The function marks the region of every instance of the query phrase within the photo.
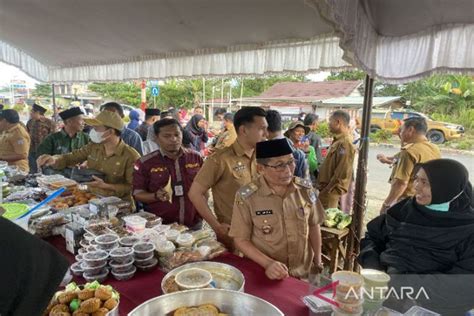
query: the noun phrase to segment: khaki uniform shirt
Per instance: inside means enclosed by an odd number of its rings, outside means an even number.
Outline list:
[[[426,140],[421,142],[408,144],[402,147],[400,153],[396,155],[395,161],[393,165],[392,173],[390,179],[390,183],[394,179],[398,179],[404,181],[408,181],[407,187],[399,200],[415,195],[413,184],[413,171],[416,164],[426,162],[430,160],[441,158],[440,149],[435,145]]]
[[[330,147],[327,155],[319,170],[318,180],[318,184],[317,186],[319,190],[323,190],[334,178],[335,184],[330,188],[329,193],[343,194],[347,192],[353,175],[353,163],[355,155],[355,149],[352,143],[352,139],[350,135],[340,134],[335,136],[332,144]]]
[[[302,278],[307,276],[310,270],[313,258],[313,253],[309,237],[309,232],[312,227],[321,223],[324,219],[324,212],[318,213],[316,206],[317,198],[310,180],[295,177],[285,197],[277,196],[268,185],[262,176],[240,189],[236,196],[233,213],[231,229],[229,233],[230,237],[251,241],[254,246],[271,258],[287,265],[291,276]]]
[[[30,135],[31,140],[30,147],[30,153],[36,153],[38,147],[45,138],[50,134],[56,132],[56,126],[53,120],[41,116],[40,120],[36,120],[30,119],[27,123],[27,129]]]
[[[237,135],[234,127],[232,126],[230,129],[226,130],[219,135],[215,146],[213,147],[216,149],[220,149],[231,146],[236,140],[237,139]]]
[[[24,155],[25,159],[19,160],[14,162],[10,162],[9,164],[18,166],[19,169],[24,172],[29,172],[28,156],[30,145],[30,137],[28,133],[24,127],[18,123],[12,127],[4,132],[0,133],[0,160],[2,155],[20,154]]]
[[[106,176],[104,181],[109,184],[113,184],[115,190],[107,190],[90,187],[92,192],[103,196],[116,196],[132,202],[132,188],[134,164],[136,160],[141,156],[131,147],[127,145],[121,140],[112,156],[107,157],[104,146],[100,144],[91,143],[71,153],[59,156],[57,162],[54,166],[55,169],[63,169],[87,161],[88,168],[103,172]]]
[[[231,223],[234,200],[236,192],[244,185],[250,183],[252,179],[257,173],[256,168],[255,151],[251,157],[246,155],[244,149],[236,140],[232,145],[219,151],[207,158],[198,174],[195,177],[194,181],[207,188],[212,188],[212,192],[214,201],[214,210],[219,222],[229,224]]]

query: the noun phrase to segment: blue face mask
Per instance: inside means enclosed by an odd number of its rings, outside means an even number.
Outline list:
[[[450,203],[459,197],[464,191],[461,191],[461,192],[448,202],[438,204],[434,204],[426,205],[425,207],[431,210],[435,211],[444,212],[448,212],[450,205]]]

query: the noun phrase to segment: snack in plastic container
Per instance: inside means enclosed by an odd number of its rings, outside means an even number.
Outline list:
[[[81,247],[86,248],[91,244],[88,243],[90,242],[84,239],[81,239],[79,243]]]
[[[203,269],[197,268],[191,268],[178,272],[175,277],[175,281],[181,290],[190,290],[194,289],[205,288],[209,286],[212,281],[212,274],[208,271]]]
[[[126,229],[132,232],[139,232],[144,230],[146,226],[147,220],[139,216],[133,215],[132,216],[122,217],[125,222]]]
[[[99,250],[95,251],[89,252],[83,255],[83,259],[85,263],[87,263],[88,266],[93,267],[103,266],[106,264],[108,256],[107,252],[102,250]]]
[[[182,233],[177,237],[176,242],[182,247],[188,248],[192,247],[193,244],[195,240],[192,234],[188,233]]]
[[[140,240],[138,237],[134,236],[127,236],[120,238],[119,243],[124,247],[132,247],[136,244],[140,242]]]
[[[170,230],[171,227],[169,225],[165,225],[161,224],[162,225],[158,225],[152,228],[159,233],[163,234],[167,231]]]
[[[135,264],[138,266],[145,266],[150,264],[150,263],[154,261],[155,257],[154,258],[154,254],[151,254],[148,258],[142,259],[135,259]]]
[[[165,234],[166,238],[170,241],[176,241],[176,240],[180,234],[179,230],[171,229],[165,232]]]
[[[109,265],[112,269],[113,272],[119,273],[123,273],[127,272],[131,270],[134,262],[134,260],[132,257],[131,259],[125,262],[120,263],[115,261],[116,260],[111,260],[109,263]]]
[[[111,272],[115,279],[121,281],[127,280],[133,277],[136,272],[136,267],[132,265],[130,271],[126,271],[121,273],[120,272],[116,272],[112,270],[112,272]]]
[[[159,256],[163,257],[167,257],[172,255],[176,248],[174,244],[170,241],[164,241],[166,242],[159,243],[156,248],[158,252]]]
[[[84,273],[95,274],[99,274],[106,265],[106,263],[102,264],[104,265],[96,266],[89,266],[86,262],[82,262],[81,267],[83,269]]]
[[[88,252],[89,251],[85,248],[81,248],[78,250],[78,254],[82,255]]]
[[[128,247],[120,247],[112,250],[109,254],[111,259],[112,259],[118,263],[124,263],[129,261],[134,258],[133,257],[134,252],[132,248]]]
[[[93,240],[94,238],[95,240],[95,236],[93,234],[89,233],[85,233],[83,236],[85,240],[89,241],[89,242]]]
[[[351,291],[359,291],[363,285],[364,281],[363,277],[359,274],[354,272],[348,271],[339,271],[332,274],[331,278],[333,282],[339,281],[339,283],[335,289],[342,295]]]
[[[97,281],[101,283],[106,280],[107,277],[109,273],[109,271],[107,268],[103,268],[99,273],[95,274],[93,274],[85,272],[83,273],[83,277],[86,281],[90,282]]]
[[[140,242],[142,243],[138,243],[133,246],[133,250],[135,254],[135,258],[140,259],[144,259],[150,257],[151,254],[152,256],[154,249],[155,251],[155,247],[152,243],[146,242]]]
[[[144,272],[148,272],[152,270],[156,267],[158,263],[158,259],[152,257],[148,264],[138,264],[137,262],[136,266],[138,269]]]
[[[105,250],[111,250],[117,247],[118,245],[119,238],[117,235],[113,234],[103,234],[105,235],[98,236],[94,239],[100,249]]]
[[[78,276],[82,276],[82,275],[84,271],[82,268],[81,264],[83,263],[79,262],[76,262],[70,266],[70,269],[73,275]]]
[[[81,262],[83,259],[82,255],[80,254],[76,255],[75,258],[76,262]]]

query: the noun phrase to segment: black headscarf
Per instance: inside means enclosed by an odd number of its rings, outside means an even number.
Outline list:
[[[53,295],[57,290],[67,270],[69,265],[66,259],[55,249],[51,245],[32,235],[17,225],[5,219],[0,216],[0,310],[0,315],[41,315],[46,308]]]
[[[198,114],[194,115],[193,115],[189,122],[188,122],[185,129],[191,132],[195,135],[201,135],[206,132],[205,131],[204,128],[199,127],[198,124],[200,121],[204,119],[205,118],[201,115]]]
[[[430,183],[432,199],[431,204],[441,204],[453,200],[450,204],[449,212],[462,212],[469,211],[470,207],[472,212],[472,187],[469,181],[469,173],[465,166],[459,162],[451,159],[436,159],[418,165],[418,168],[422,168],[426,173]]]

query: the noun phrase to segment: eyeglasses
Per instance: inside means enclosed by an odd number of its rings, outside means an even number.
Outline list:
[[[272,168],[277,171],[285,171],[287,167],[291,167],[290,168],[295,164],[295,160],[293,159],[292,159],[287,162],[276,165],[273,165],[263,164],[264,166]]]

